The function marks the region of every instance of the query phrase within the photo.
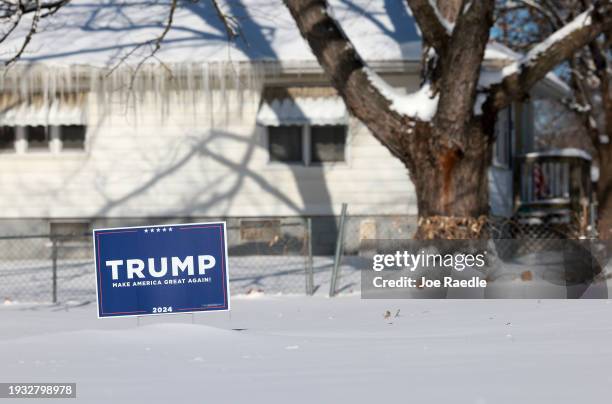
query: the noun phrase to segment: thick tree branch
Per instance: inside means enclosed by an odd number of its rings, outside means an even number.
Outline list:
[[[450,39],[450,35],[452,30],[450,24],[446,21],[435,7],[435,5],[428,0],[406,0],[422,33],[423,39],[426,44],[433,47],[440,54],[444,53],[445,48]]]
[[[445,147],[456,148],[463,151],[467,140],[463,138],[466,133],[472,114],[473,107],[476,96],[477,84],[485,49],[488,41],[490,29],[493,23],[494,0],[484,0],[473,2],[468,10],[459,14],[446,54],[442,55],[442,77],[440,85],[441,90],[437,113],[434,119],[434,130]]]
[[[393,110],[390,102],[371,81],[368,75],[366,65],[331,14],[327,1],[323,0],[284,0],[302,35],[306,39],[315,55],[334,86],[342,97],[351,113],[363,122],[379,140],[395,155],[405,162],[410,159],[401,143],[409,141],[415,122],[408,117],[400,114]]]
[[[578,16],[572,21],[553,34],[543,42],[535,46],[525,57],[504,69],[504,76],[501,82],[491,87],[491,96],[485,105],[485,109],[489,111],[504,109],[511,101],[524,99],[533,86],[555,67],[572,56],[576,51],[595,39],[612,23],[612,7],[608,1],[604,0],[603,4],[599,3]]]

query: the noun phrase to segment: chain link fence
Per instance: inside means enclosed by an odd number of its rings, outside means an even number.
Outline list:
[[[230,287],[232,294],[324,294],[355,293],[360,290],[360,269],[368,266],[371,254],[364,240],[381,239],[407,239],[413,236],[417,223],[416,217],[405,215],[369,216],[349,215],[345,217],[340,249],[336,251],[341,222],[340,217],[226,218],[229,256]],[[6,302],[44,302],[95,301],[96,290],[91,233],[82,234],[55,234],[16,236],[0,236],[0,298]],[[492,218],[487,225],[488,237],[496,239],[525,239],[526,252],[546,248],[547,240],[580,237],[580,225],[573,223],[525,223],[514,219]],[[339,260],[335,260],[335,253],[340,253]]]
[[[330,267],[331,257],[313,262],[309,228],[310,219],[296,217],[292,218],[268,218],[226,219],[229,257],[230,285],[232,294],[267,293],[312,294],[316,288],[314,280]],[[40,235],[0,236],[0,297],[5,302],[45,302],[94,301],[96,294],[95,274],[91,233],[81,234],[52,234]]]

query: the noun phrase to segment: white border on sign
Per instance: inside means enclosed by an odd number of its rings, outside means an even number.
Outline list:
[[[176,315],[202,313],[227,312],[231,311],[230,283],[229,266],[227,235],[227,225],[226,221],[218,221],[216,222],[179,223],[174,223],[159,225],[121,227],[93,229],[92,231],[93,251],[94,273],[96,284],[96,299],[97,315],[98,319],[134,317],[156,316],[165,315]],[[100,316],[100,303],[98,293],[99,284],[98,283],[98,264],[96,254],[96,231],[101,231],[125,229],[134,229],[179,226],[206,225],[222,224],[224,236],[224,250],[223,252],[225,260],[226,285],[227,309],[211,310],[204,310],[166,313],[156,313],[134,314],[115,316]]]

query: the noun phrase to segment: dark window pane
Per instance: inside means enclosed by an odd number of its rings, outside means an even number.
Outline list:
[[[28,149],[49,149],[49,140],[47,128],[43,126],[26,126],[26,136],[28,143]]]
[[[14,150],[15,134],[15,127],[7,126],[0,126],[0,150],[6,151],[9,150]]]
[[[311,126],[311,140],[312,162],[334,162],[345,161],[346,126]]]
[[[60,136],[62,143],[62,149],[81,149],[81,150],[85,148],[85,139],[86,127],[82,125],[70,125],[68,126],[60,126]]]
[[[280,126],[278,127],[268,127],[269,141],[268,147],[271,161],[290,162],[303,162],[302,141],[302,127],[298,126]]]

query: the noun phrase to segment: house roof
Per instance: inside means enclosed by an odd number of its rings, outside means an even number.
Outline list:
[[[228,41],[226,31],[210,1],[181,2],[175,13],[173,25],[156,57],[165,63],[246,61],[315,62],[315,58],[297,28],[282,0],[222,0],[223,11],[236,19],[242,34],[236,41]],[[99,0],[73,0],[55,14],[42,20],[38,30],[21,59],[22,63],[41,63],[59,65],[87,65],[101,67],[112,66],[132,52],[127,61],[138,62],[151,51],[151,46],[144,46],[134,51],[134,47],[148,40],[155,40],[163,30],[169,11],[169,2],[156,0],[133,1]],[[331,0],[332,10],[362,57],[369,61],[421,61],[421,38],[417,26],[405,1],[395,0]],[[19,49],[30,27],[28,19],[24,18],[17,30],[0,47],[1,58],[8,59]],[[487,59],[512,59],[514,55],[511,51],[490,45],[486,55]]]
[[[224,12],[235,19],[241,31],[241,37],[230,42],[211,1],[181,2],[175,13],[172,26],[155,57],[148,60],[151,64],[162,63],[172,65],[223,62],[275,62],[284,67],[293,66],[302,72],[307,68],[319,72],[319,66],[282,0],[219,0]],[[86,66],[110,68],[120,65],[138,64],[151,53],[152,44],[137,47],[147,41],[154,41],[164,29],[168,16],[170,2],[166,0],[73,0],[58,12],[41,20],[37,31],[19,61],[19,65],[56,66]],[[408,63],[418,65],[421,59],[421,37],[416,23],[404,0],[330,0],[332,11],[362,57],[376,69]],[[32,15],[27,15],[8,39],[0,44],[0,59],[6,60],[15,55],[30,29]],[[520,56],[499,44],[490,43],[484,57],[493,69],[515,60]],[[561,93],[567,90],[550,74],[545,81]]]
[[[236,19],[243,36],[231,43],[210,1],[181,2],[177,8],[172,27],[156,56],[165,63],[229,61],[315,61],[314,57],[303,39],[282,0],[233,0],[222,2],[224,11]],[[169,1],[73,0],[56,14],[42,20],[38,31],[20,61],[64,65],[81,64],[102,67],[111,66],[127,55],[139,43],[157,38],[163,30],[169,11]],[[397,0],[332,0],[333,11],[363,57],[368,60],[420,60],[420,37],[405,2]],[[17,51],[30,27],[29,21],[24,19],[15,33],[0,46],[0,57],[8,58]],[[151,51],[148,45],[137,51],[128,59],[136,62]]]

